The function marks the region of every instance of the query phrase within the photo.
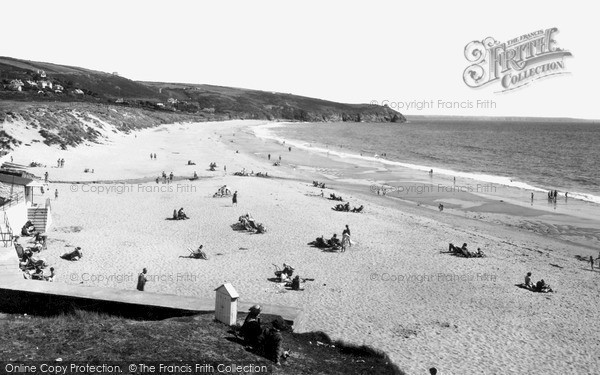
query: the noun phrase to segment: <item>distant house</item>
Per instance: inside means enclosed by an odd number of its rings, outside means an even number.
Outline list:
[[[79,95],[84,95],[84,92],[80,89],[75,89],[73,92],[74,94]]]
[[[168,101],[169,104],[173,105],[178,103],[178,100],[174,98],[169,98]]]
[[[117,72],[112,72],[112,75],[117,76],[119,76],[119,73]]]
[[[29,88],[30,87],[37,87],[37,82],[31,80],[27,80],[26,82]]]
[[[46,78],[46,74],[44,70],[37,70],[37,74],[41,77],[39,78]]]
[[[47,80],[40,80],[42,81],[38,81],[38,87],[42,89],[46,89],[47,88],[52,89],[53,87],[53,83]]]
[[[123,104],[124,103],[124,99],[123,98],[119,98],[115,100],[115,103],[119,104]]]
[[[160,103],[156,103],[156,106],[159,107],[164,107],[165,105],[164,104],[159,102]]]
[[[16,80],[12,80],[8,86],[8,89],[14,91],[22,91],[22,87],[24,86],[23,82],[21,80],[15,79]]]
[[[53,91],[57,94],[62,94],[62,90],[55,90]]]
[[[55,84],[54,87],[55,90],[60,90],[60,91],[64,90],[64,87],[58,84]]]

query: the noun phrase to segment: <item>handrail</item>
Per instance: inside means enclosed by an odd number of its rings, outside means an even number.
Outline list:
[[[4,210],[4,224],[6,231],[1,233],[2,235],[1,239],[4,244],[5,248],[7,242],[9,246],[12,245],[13,235],[13,234],[8,217],[7,213]],[[5,235],[8,235],[8,239],[5,238]]]
[[[5,210],[17,204],[21,201],[25,200],[25,194],[21,192],[17,192],[19,193],[14,193],[9,196],[7,202],[1,206],[0,207],[2,210],[7,211]]]

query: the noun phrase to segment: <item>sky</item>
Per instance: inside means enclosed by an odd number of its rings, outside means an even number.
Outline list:
[[[600,106],[596,105],[595,91],[600,83],[597,63],[600,59],[593,2],[589,5],[554,1],[502,2],[463,1],[276,1],[206,1],[174,0],[166,1],[108,0],[70,1],[56,0],[34,1],[2,2],[0,56],[70,65],[119,74],[134,80],[212,84],[288,93],[348,103],[385,103],[407,115],[528,116],[600,119]],[[503,92],[499,81],[477,89],[466,86],[462,74],[471,63],[465,57],[465,48],[470,42],[492,37],[502,43],[522,35],[550,28],[558,28],[553,37],[556,46],[573,53],[564,59],[563,74],[537,80],[522,88]]]

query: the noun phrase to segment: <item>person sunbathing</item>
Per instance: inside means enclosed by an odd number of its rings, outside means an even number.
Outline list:
[[[82,254],[81,247],[76,247],[74,251],[65,253],[61,255],[61,258],[67,260],[72,261],[76,261],[81,259],[82,258]]]

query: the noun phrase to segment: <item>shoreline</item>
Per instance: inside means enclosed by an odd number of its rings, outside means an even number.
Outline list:
[[[598,254],[594,251],[518,228],[513,216],[504,219],[513,226],[495,223],[497,216],[457,208],[470,200],[485,201],[485,197],[461,196],[443,212],[438,211],[435,196],[428,197],[429,202],[378,196],[370,190],[371,180],[358,184],[346,171],[362,176],[378,168],[368,165],[357,168],[339,160],[292,149],[256,137],[250,128],[262,122],[234,121],[221,123],[175,124],[115,137],[112,144],[65,151],[46,149],[33,156],[48,163],[60,156],[66,159],[65,169],[51,170],[51,176],[74,181],[98,176],[148,178],[164,170],[184,179],[196,170],[202,179],[174,184],[187,190],[156,192],[138,191],[101,193],[81,192],[81,184],[49,184],[60,191],[60,197],[52,202],[55,223],[49,234],[48,249],[40,255],[58,269],[57,281],[130,289],[135,287],[134,276],[145,266],[152,278],[146,289],[152,291],[213,298],[214,288],[223,282],[232,282],[243,299],[305,308],[308,330],[323,330],[333,337],[383,350],[406,373],[423,373],[430,367],[437,367],[442,373],[507,372],[598,372],[598,364],[588,360],[597,353],[600,328],[594,324],[598,306],[596,285],[589,280],[599,272],[589,272],[589,265],[573,257]],[[273,263],[280,265],[284,262],[295,265],[298,275],[316,279],[305,283],[303,292],[286,291],[267,279],[273,276]],[[344,253],[326,252],[306,245],[320,235],[339,234],[346,223],[351,226],[354,245]],[[335,202],[319,197],[320,190],[311,186],[314,178],[332,187],[323,191],[340,193],[354,205],[365,204],[365,211],[358,214],[331,211]],[[534,279],[545,278],[558,292],[546,296],[514,287],[531,270]],[[259,235],[233,231],[230,227],[246,212],[267,226],[267,233]],[[471,259],[459,258],[446,253],[449,243],[468,243],[474,249],[480,246],[488,257]],[[240,193],[238,206],[233,208],[230,199],[211,198],[213,193],[224,184]],[[72,246],[82,246],[85,255],[80,262],[64,262],[58,256]],[[209,257],[207,261],[182,258],[188,248],[195,248],[201,243]],[[185,207],[190,220],[168,222],[174,208]],[[267,173],[275,178],[234,177],[232,173],[241,170]],[[84,175],[82,167],[95,167],[95,176]],[[154,148],[159,155],[158,161],[150,161],[148,154]],[[219,169],[213,173],[205,169],[215,160]],[[169,186],[148,181],[143,187]],[[18,161],[33,149],[22,149]],[[282,166],[271,165],[281,154]],[[190,159],[197,163],[196,167],[184,164]],[[463,355],[476,349],[478,356]],[[544,216],[538,212],[527,220]],[[572,319],[575,310],[581,318]],[[272,153],[271,163],[265,156]]]
[[[560,232],[562,237],[558,237],[574,245],[580,245],[592,251],[600,247],[600,220],[597,215],[598,204],[573,198],[550,202],[544,197],[536,197],[533,202],[528,199],[531,190],[513,186],[496,185],[468,177],[458,176],[455,181],[448,175],[435,173],[433,177],[421,172],[429,171],[429,167],[425,167],[420,170],[402,167],[394,168],[381,167],[378,163],[397,163],[381,159],[359,156],[345,157],[333,150],[325,159],[322,150],[303,146],[301,150],[312,155],[308,159],[312,162],[318,160],[325,164],[330,163],[332,168],[341,169],[340,173],[328,176],[330,181],[353,186],[353,191],[358,193],[361,186],[366,194],[376,194],[376,189],[388,189],[387,198],[393,198],[437,210],[438,203],[444,204],[444,211],[460,216],[472,215],[477,218],[511,227],[521,227],[528,231],[532,231],[545,236],[550,232]],[[284,138],[267,135],[264,139],[280,145]],[[286,123],[259,125],[261,129],[281,126]],[[574,230],[557,230],[553,228],[572,225]],[[287,144],[302,144],[300,140],[287,140]],[[258,138],[265,136],[264,132],[253,132]],[[319,175],[319,171],[315,169],[314,174]],[[530,219],[539,219],[532,223]]]

